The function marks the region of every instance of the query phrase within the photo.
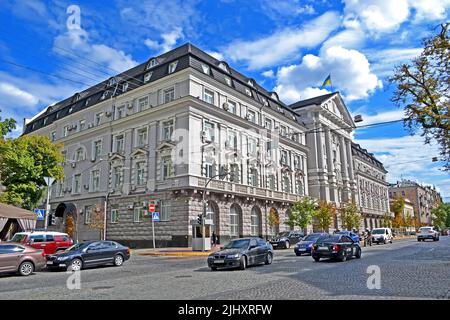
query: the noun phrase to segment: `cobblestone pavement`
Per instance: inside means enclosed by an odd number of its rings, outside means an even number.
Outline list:
[[[84,270],[80,273],[81,277],[81,289],[69,290],[66,285],[69,275],[64,271],[44,271],[25,278],[17,276],[0,276],[0,299],[156,299],[325,299],[450,299],[450,237],[441,237],[440,242],[419,242],[409,239],[383,245],[376,245],[363,249],[362,259],[354,259],[344,262],[322,261],[317,263],[309,256],[296,257],[292,250],[277,250],[272,265],[251,267],[244,271],[235,270],[211,272],[207,267],[205,257],[180,258],[170,257],[154,257],[134,255],[123,267],[103,267]],[[379,266],[381,273],[381,289],[368,289],[367,284],[368,277],[367,268],[372,265]]]

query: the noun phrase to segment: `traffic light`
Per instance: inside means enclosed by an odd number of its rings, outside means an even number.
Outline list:
[[[199,214],[197,220],[198,224],[202,224],[202,214]]]

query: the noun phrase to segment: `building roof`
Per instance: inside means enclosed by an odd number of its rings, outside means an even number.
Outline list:
[[[0,203],[0,218],[24,219],[33,220],[37,220],[37,216],[33,212],[21,208],[6,204]]]
[[[376,159],[376,158],[373,154],[368,152],[367,150],[363,148],[358,144],[352,142],[352,155],[353,155],[362,159],[367,162],[368,162],[377,167],[386,173],[387,173],[386,169],[384,167],[383,163]]]
[[[336,94],[338,94],[338,92],[334,92],[332,93],[331,93],[315,97],[303,100],[301,100],[290,105],[289,107],[294,110],[300,108],[312,105],[320,105],[331,97]]]
[[[243,75],[229,66],[226,62],[218,60],[191,44],[188,43],[155,57],[151,57],[148,61],[116,75],[46,108],[45,111],[36,116],[24,126],[24,134],[32,132],[67,116],[95,105],[112,97],[116,97],[124,93],[123,84],[128,82],[127,92],[146,84],[153,82],[168,75],[168,66],[171,62],[178,61],[175,72],[188,68],[193,68],[203,73],[202,64],[208,65],[210,69],[209,75],[217,81],[227,85],[227,80],[230,79],[232,88],[254,100],[263,106],[277,111],[282,115],[294,121],[298,121],[298,115],[281,101],[276,93],[268,91],[256,83],[256,81]],[[152,73],[149,81],[144,81],[145,75]],[[157,62],[153,66],[149,63],[153,61]],[[251,96],[246,93],[249,89]]]

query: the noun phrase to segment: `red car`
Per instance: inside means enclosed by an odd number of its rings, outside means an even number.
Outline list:
[[[53,254],[58,251],[62,251],[68,248],[73,245],[73,241],[66,233],[52,232],[48,232],[24,232],[16,233],[10,242],[14,242],[24,244],[32,247],[38,249],[44,250],[45,254]]]

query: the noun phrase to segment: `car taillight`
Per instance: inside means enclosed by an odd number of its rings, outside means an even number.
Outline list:
[[[333,249],[331,250],[335,251],[339,251],[340,249],[340,245],[333,245]]]

